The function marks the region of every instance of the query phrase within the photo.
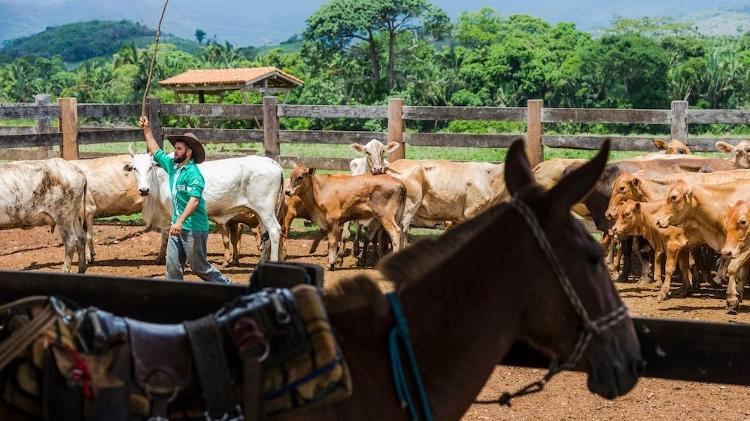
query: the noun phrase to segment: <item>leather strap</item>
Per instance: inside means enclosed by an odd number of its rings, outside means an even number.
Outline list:
[[[42,311],[37,314],[27,323],[17,329],[6,339],[0,342],[0,370],[4,369],[8,364],[21,354],[25,352],[30,344],[42,333],[51,327],[54,322],[58,319],[58,313],[54,310],[52,301],[48,301],[48,297],[38,296],[33,296],[18,300],[0,307],[0,312],[8,310],[12,308],[26,308],[36,305],[42,304],[47,300],[47,305]]]
[[[233,390],[221,333],[213,315],[210,315],[194,321],[187,321],[183,323],[189,337],[192,354],[204,399],[207,406],[207,413],[212,419],[215,417],[219,418],[236,410],[238,406]]]
[[[263,419],[263,409],[261,393],[262,377],[262,364],[258,359],[258,352],[247,351],[240,353],[243,365],[243,401],[244,417],[245,421],[259,421]]]

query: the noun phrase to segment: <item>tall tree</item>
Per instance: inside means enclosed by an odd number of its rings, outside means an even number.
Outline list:
[[[201,29],[196,29],[195,33],[195,37],[199,44],[202,44],[202,42],[206,35],[207,35],[206,32]]]
[[[303,35],[306,45],[305,54],[308,58],[317,53],[322,53],[323,57],[314,58],[326,60],[338,53],[357,55],[366,49],[370,62],[370,78],[375,86],[379,83],[381,76],[381,52],[387,49],[387,81],[389,90],[393,88],[397,81],[396,69],[398,37],[406,32],[413,32],[425,38],[432,37],[440,39],[449,31],[450,23],[446,13],[425,0],[332,0],[326,3],[307,20],[308,25]]]

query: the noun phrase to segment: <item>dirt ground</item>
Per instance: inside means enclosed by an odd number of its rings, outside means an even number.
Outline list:
[[[571,419],[592,420],[619,419],[712,420],[750,420],[750,387],[661,380],[645,378],[627,395],[614,401],[607,401],[587,391],[585,375],[580,373],[562,373],[553,379],[543,392],[513,400],[513,408],[502,408],[495,405],[473,405],[465,415],[463,420],[524,420],[533,419],[554,420]],[[144,227],[97,225],[95,229],[96,261],[86,273],[146,277],[163,277],[165,267],[154,265],[160,235],[153,232],[144,233]],[[738,315],[727,315],[724,311],[724,295],[723,290],[706,288],[687,299],[671,299],[659,304],[655,299],[658,291],[654,288],[643,289],[633,284],[618,284],[618,288],[633,315],[740,323],[750,323],[750,309],[744,302]],[[0,233],[3,239],[0,243],[0,269],[59,271],[63,255],[59,234],[50,234],[47,228],[35,228],[30,230],[7,230]],[[503,391],[512,391],[542,377],[543,370],[498,366],[488,381],[479,398],[484,399],[497,398]],[[222,269],[235,283],[246,283],[258,260],[258,252],[253,236],[244,236],[241,252],[242,256],[239,266]],[[308,252],[313,238],[297,238],[287,244],[288,260],[314,263],[324,265],[326,260],[325,240],[312,256]],[[330,283],[359,271],[352,256],[344,259],[343,268],[334,272],[326,271],[326,282]],[[219,234],[211,234],[209,238],[209,259],[217,265],[221,262],[223,252]],[[196,280],[195,275],[189,274],[186,279]]]

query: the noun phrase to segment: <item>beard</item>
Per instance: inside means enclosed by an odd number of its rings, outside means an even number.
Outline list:
[[[176,156],[174,157],[174,161],[177,163],[181,163],[185,161],[187,157],[183,155],[184,156]]]

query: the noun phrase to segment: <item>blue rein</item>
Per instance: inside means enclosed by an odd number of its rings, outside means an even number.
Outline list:
[[[391,292],[386,295],[395,319],[395,325],[390,329],[388,340],[388,344],[391,361],[393,378],[397,396],[402,407],[408,408],[410,420],[415,421],[419,420],[416,406],[413,401],[407,385],[406,376],[403,367],[399,346],[399,339],[406,352],[411,371],[413,375],[419,398],[421,408],[424,415],[424,420],[429,421],[433,420],[415,356],[412,348],[407,324],[402,312],[399,300],[395,292]]]

